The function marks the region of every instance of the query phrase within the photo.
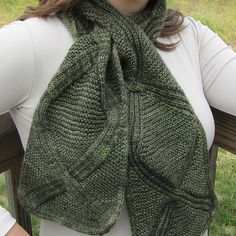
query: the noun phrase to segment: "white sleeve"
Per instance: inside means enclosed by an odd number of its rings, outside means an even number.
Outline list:
[[[11,216],[10,212],[9,212],[4,208],[0,206],[0,236],[5,236],[9,230],[13,227],[16,222],[16,219]]]
[[[24,102],[29,96],[34,82],[34,48],[30,33],[26,26],[22,21],[16,21],[11,23],[0,28],[0,114],[4,113],[17,106]],[[16,221],[7,210],[0,206],[0,236],[4,235],[9,231]]]
[[[26,100],[30,95],[31,89],[33,85],[34,81],[34,47],[30,32],[27,27],[25,23],[21,21],[16,21],[3,26],[0,30],[0,114],[8,111],[13,108],[18,106]]]
[[[236,115],[236,53],[231,46],[225,43],[221,37],[215,32],[199,21],[192,19],[194,18],[189,17],[190,20],[194,21],[195,28],[198,36],[200,64],[202,76],[204,93],[209,105],[218,109],[224,111],[233,115]]]

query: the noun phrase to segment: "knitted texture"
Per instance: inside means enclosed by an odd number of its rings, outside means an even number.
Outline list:
[[[154,46],[154,42],[159,35],[164,23],[166,4],[164,0],[150,0],[146,8],[135,16],[124,16],[105,0],[81,0],[78,5],[68,12],[60,12],[56,14],[75,39],[62,63],[45,90],[35,110],[21,170],[20,182],[17,191],[19,201],[26,210],[39,217],[57,222],[77,231],[93,235],[102,235],[110,231],[116,222],[125,199],[127,205],[133,236],[199,236],[209,225],[213,218],[217,202],[209,176],[209,167],[207,143],[204,130],[185,95]]]

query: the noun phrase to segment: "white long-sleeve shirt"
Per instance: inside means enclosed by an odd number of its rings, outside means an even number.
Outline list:
[[[53,76],[59,67],[68,51],[74,41],[68,30],[56,16],[50,16],[46,18],[33,17],[23,21],[16,21],[4,26],[0,30],[0,114],[9,111],[14,121],[19,133],[24,150],[26,147],[34,111],[39,100]],[[189,26],[176,35],[158,39],[166,43],[172,43],[181,40],[176,49],[170,52],[163,51],[159,49],[156,50],[161,56],[166,64],[185,93],[196,114],[204,127],[207,139],[208,149],[210,148],[213,142],[215,129],[214,121],[209,105],[236,116],[236,53],[214,32],[205,25],[189,16],[185,18],[185,23]],[[75,231],[57,223],[45,219],[41,219],[40,226],[40,236],[85,236],[86,234]],[[131,231],[125,202],[121,213],[115,225],[106,236],[131,236]],[[16,221],[6,209],[0,207],[0,236],[5,235],[10,229]]]

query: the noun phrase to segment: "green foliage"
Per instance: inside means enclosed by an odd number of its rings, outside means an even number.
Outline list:
[[[6,190],[5,179],[3,174],[0,174],[0,205],[7,209],[8,209],[7,200],[6,194]]]

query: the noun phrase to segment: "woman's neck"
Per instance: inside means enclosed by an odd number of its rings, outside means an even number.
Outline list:
[[[107,0],[108,3],[121,12],[121,14],[129,16],[135,15],[139,12],[143,10],[147,5],[149,1],[150,0]]]

